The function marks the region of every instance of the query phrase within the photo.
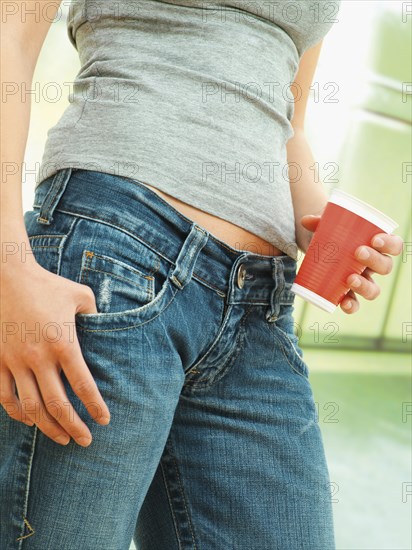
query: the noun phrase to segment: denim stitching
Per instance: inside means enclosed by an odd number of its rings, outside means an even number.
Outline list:
[[[109,262],[115,265],[119,265],[122,269],[129,269],[132,273],[133,271],[135,276],[138,275],[142,277],[147,279],[151,279],[152,277],[145,274],[134,266],[124,265],[121,261],[111,257],[88,250],[84,250],[87,256],[91,258],[94,257],[98,258],[105,262]],[[151,269],[148,273],[154,273],[160,269],[160,264],[157,269]],[[97,270],[90,267],[90,269],[97,271]],[[158,259],[156,257],[156,262]],[[111,274],[111,272],[107,272]],[[92,255],[91,257],[90,252]]]
[[[192,224],[195,221],[186,217],[170,203],[166,201],[163,197],[159,195],[146,186],[145,183],[139,180],[130,178],[126,176],[118,176],[134,184],[137,184],[144,189],[156,195],[169,209],[171,208],[183,221],[188,222]],[[209,237],[216,243],[220,246],[224,248],[233,255],[234,254],[238,254],[239,251],[229,246],[224,242],[213,236],[213,234],[209,233]],[[203,232],[202,226],[198,226]],[[247,250],[242,252],[248,252]]]
[[[303,360],[296,350],[294,343],[292,341],[288,335],[281,329],[277,326],[275,324],[275,328],[280,331],[282,332],[282,333],[286,338],[289,342],[294,353],[302,367],[302,371],[307,374],[307,370],[306,365],[305,365]]]
[[[29,236],[29,240],[30,239],[41,237],[46,237],[48,238],[53,237],[57,237],[62,238],[66,236],[64,234],[60,234],[56,235],[50,234],[45,235],[40,234],[38,235],[33,235]]]
[[[178,468],[177,467],[176,461],[173,456],[173,459],[174,467],[178,481],[178,486],[180,490],[181,495],[187,517],[190,518],[189,513],[187,507],[185,495],[182,484]],[[189,520],[190,532],[192,538],[194,550],[198,549],[197,548],[194,538],[192,528],[192,524]]]
[[[23,519],[27,519],[26,516],[27,512],[29,495],[30,485],[31,471],[36,442],[37,442],[37,435],[38,429],[35,424],[33,432],[33,439],[32,443],[31,452],[27,468],[27,479],[26,486],[24,507],[23,514]],[[28,535],[19,537],[15,540],[19,542],[18,548],[21,549],[23,544],[22,541],[29,536],[33,535],[35,531],[34,531]],[[24,532],[24,528],[25,522],[24,523],[22,533]]]
[[[167,496],[171,513],[173,518],[173,521],[175,529],[176,537],[178,541],[180,550],[182,549],[181,542],[179,534],[177,527],[177,520],[174,509],[172,504],[172,500],[167,482],[166,474],[164,468],[164,467],[161,460],[160,463],[160,467],[162,472],[162,476]]]
[[[66,241],[68,238],[72,233],[75,227],[79,220],[75,218],[71,223],[66,234],[65,234],[63,239],[60,241],[57,268],[57,274],[60,275],[61,271],[61,264],[63,251]]]
[[[292,342],[285,332],[278,327],[274,322],[273,325],[276,330],[280,332],[280,335],[276,333],[276,331],[270,329],[266,323],[264,325],[266,329],[270,334],[275,336],[281,350],[289,365],[293,370],[295,372],[301,376],[307,378],[309,374],[307,368],[302,359],[296,351]],[[286,338],[292,347],[294,352],[298,358],[301,366],[299,368],[294,365],[291,361],[289,357],[283,342],[281,336]]]
[[[129,232],[127,228],[119,224],[114,224],[107,220],[97,217],[89,215],[76,213],[56,208],[56,210],[65,214],[78,218],[94,220],[96,221],[117,229],[123,230],[126,234],[147,246],[161,257],[173,265],[173,260],[166,256],[155,248],[153,247],[151,243],[147,243],[144,239],[133,234]],[[222,290],[194,273],[193,272],[193,277],[200,280],[204,282],[205,285],[211,288],[217,292],[224,294]],[[39,205],[33,203],[33,208],[39,208]]]
[[[211,385],[215,382],[217,378],[220,379],[229,369],[228,365],[231,361],[231,367],[235,360],[239,355],[242,349],[242,345],[244,340],[244,328],[245,322],[253,306],[250,306],[246,311],[243,316],[240,322],[238,334],[236,339],[236,343],[237,347],[236,351],[229,356],[226,361],[223,365],[218,371],[213,373],[209,376],[200,380],[192,379],[187,380],[186,385],[193,387],[200,386]],[[202,370],[196,372],[202,373]],[[206,358],[206,355],[202,356]]]
[[[175,455],[170,451],[174,449],[170,436],[165,446],[165,454],[167,457],[167,467],[171,467],[171,463],[173,463],[173,471],[176,476],[177,481],[177,485],[184,507],[189,526],[190,533],[193,544],[193,550],[197,550],[197,548],[194,536],[192,521],[187,506],[187,501],[179,471]],[[178,521],[175,515],[173,507],[173,497],[169,495],[169,491],[167,491],[170,506],[173,511],[173,517],[176,518],[175,525],[176,532],[180,548],[183,549],[182,542],[179,530]],[[167,488],[168,488],[167,481],[167,476],[163,468],[162,461],[161,459],[162,471],[164,474],[164,481]]]
[[[85,327],[81,325],[81,320],[77,321],[79,324],[78,328],[86,332],[112,332],[117,331],[128,330],[142,326],[147,323],[151,322],[164,312],[169,305],[173,302],[175,297],[178,290],[176,289],[173,294],[170,300],[163,309],[154,316],[146,321],[125,327],[115,328],[96,329],[92,329]],[[127,313],[119,313],[119,316],[127,315]],[[100,315],[105,315],[104,313]],[[115,315],[117,314],[112,314]]]
[[[53,215],[50,211],[56,197],[61,190],[61,182],[66,176],[68,170],[71,174],[71,169],[64,169],[64,171],[56,174],[51,185],[54,185],[53,195],[46,197],[45,196],[45,200],[41,206],[46,208],[47,214],[51,214],[51,218],[47,218],[49,219],[39,217],[38,219],[49,222],[50,223],[53,219]]]
[[[195,242],[196,237],[193,233],[192,235],[189,242],[187,243],[190,245],[189,250],[188,260],[185,265],[184,269],[181,272],[180,277],[183,281],[185,279],[187,274],[192,266],[191,261],[193,259],[194,255],[198,253],[199,251],[198,246],[194,247],[192,247],[192,243]],[[202,232],[204,234],[206,233],[195,225],[195,229]],[[180,280],[177,280],[177,281],[180,287],[181,285]],[[175,279],[174,275],[172,279]]]
[[[217,372],[215,372],[209,376],[200,380],[191,379],[187,381],[186,386],[190,386],[193,388],[200,386],[207,387],[211,386],[216,380],[216,378],[220,379],[225,373],[228,369],[228,365],[229,363],[233,364],[235,360],[239,355],[241,350],[241,346],[243,342],[243,334],[239,333],[236,340],[237,347],[236,351],[229,356],[226,361]],[[194,371],[198,372],[202,373],[202,371]]]
[[[61,247],[58,245],[35,245],[31,246],[32,249],[47,248],[58,249]]]
[[[193,225],[194,221],[186,217],[179,211],[172,206],[171,203],[167,202],[164,198],[153,191],[144,184],[145,183],[138,180],[134,180],[125,176],[120,176],[128,181],[134,184],[138,184],[145,189],[154,194],[166,205],[170,208],[171,207],[174,211],[181,219],[187,223],[188,221]],[[209,233],[209,238],[211,238],[218,244],[222,246],[232,254],[238,252],[228,246],[224,242],[219,240]],[[198,226],[201,231],[205,232],[205,230],[200,226]]]
[[[194,365],[185,371],[185,375],[186,374],[193,370],[208,357],[219,342],[222,335],[228,323],[229,319],[228,311],[230,313],[233,308],[232,304],[230,304],[226,311],[223,321],[223,323],[220,327],[217,334],[212,342],[208,348],[205,354],[202,355]]]
[[[134,286],[140,287],[145,290],[148,294],[148,296],[150,296],[148,287],[138,283],[131,281],[131,280],[111,272],[101,270],[92,268],[93,267],[83,267],[82,271],[89,271],[98,273],[102,273],[109,276],[129,283],[133,285]],[[137,274],[134,275],[138,276]],[[140,275],[143,277],[145,276]]]

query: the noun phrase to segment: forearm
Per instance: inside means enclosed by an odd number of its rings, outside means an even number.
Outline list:
[[[1,57],[1,77],[2,95],[0,129],[1,133],[0,165],[1,171],[1,222],[0,226],[2,251],[1,266],[3,274],[6,260],[8,268],[23,261],[27,262],[34,261],[30,253],[21,255],[22,250],[31,251],[23,217],[22,190],[22,168],[28,133],[30,118],[30,101],[22,101],[21,96],[22,85],[30,89],[32,81],[35,61],[31,56],[25,53],[23,45],[12,37],[9,32],[2,32]]]
[[[326,204],[328,197],[323,185],[319,180],[319,176],[314,168],[315,161],[312,154],[310,147],[303,130],[295,129],[295,135],[287,144],[287,156],[290,167],[290,186],[293,204],[295,220],[296,241],[299,248],[304,252],[306,252],[313,234],[301,225],[300,220],[303,215],[312,214],[317,215],[321,213]]]

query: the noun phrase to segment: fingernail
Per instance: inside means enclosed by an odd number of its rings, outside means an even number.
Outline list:
[[[84,446],[88,446],[91,443],[92,439],[87,437],[80,437],[77,441],[80,445]]]
[[[351,283],[350,284],[351,286],[356,288],[360,286],[361,285],[361,281],[359,277],[355,277]]]
[[[99,421],[101,424],[105,424],[105,425],[109,423],[110,421],[110,417],[104,416],[100,418]]]
[[[358,258],[364,260],[368,258],[369,256],[370,255],[368,250],[364,247],[362,248],[361,248],[358,254]]]
[[[346,301],[344,305],[345,309],[351,309],[352,306],[352,302],[350,301],[347,302]]]
[[[374,239],[373,244],[374,247],[382,247],[384,244],[384,242],[382,238],[378,237]]]
[[[67,435],[60,435],[55,438],[55,441],[60,444],[66,445],[69,443],[70,439],[71,438]]]

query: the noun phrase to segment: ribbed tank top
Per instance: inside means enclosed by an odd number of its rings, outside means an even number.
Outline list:
[[[290,85],[296,74],[300,58],[307,49],[321,40],[338,20],[340,0],[218,1],[179,0],[175,1],[131,0],[98,1],[74,0],[70,6],[67,21],[68,36],[80,56],[80,68],[70,91],[68,106],[57,123],[49,129],[42,159],[36,178],[36,187],[60,168],[69,167],[90,169],[122,176],[149,184],[197,208],[235,224],[259,236],[296,259],[298,254],[285,144],[293,135],[291,120],[295,109]]]

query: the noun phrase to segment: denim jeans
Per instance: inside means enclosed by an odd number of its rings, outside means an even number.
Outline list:
[[[294,295],[290,290],[296,274],[296,261],[287,255],[266,256],[232,248],[186,217],[140,181],[90,170],[63,168],[36,188],[33,209],[25,212],[25,224],[36,261],[45,269],[92,288],[99,313],[76,313],[73,324],[86,362],[111,413],[111,422],[104,426],[95,423],[61,371],[67,396],[92,433],[93,442],[85,448],[71,440],[67,446],[59,445],[34,426],[11,419],[0,406],[1,549],[44,550],[127,550],[133,538],[138,550],[331,550],[335,549],[329,475],[307,366],[294,331]]]

